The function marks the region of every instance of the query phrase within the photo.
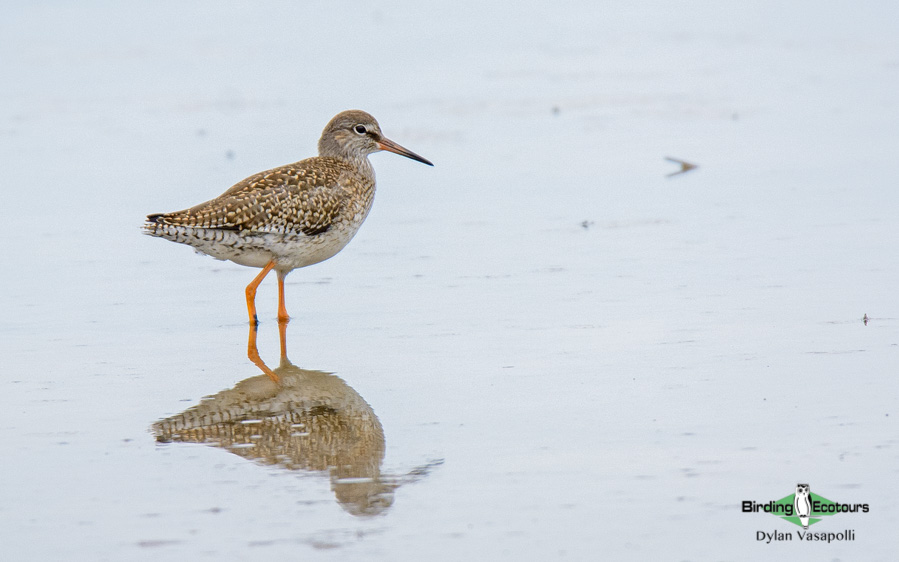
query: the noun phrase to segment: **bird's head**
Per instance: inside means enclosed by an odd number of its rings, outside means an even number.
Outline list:
[[[325,128],[319,142],[319,155],[324,156],[331,156],[353,161],[364,159],[370,154],[382,150],[393,152],[414,160],[433,166],[431,162],[383,136],[378,123],[373,116],[363,111],[357,110],[350,110],[339,113],[331,120]]]

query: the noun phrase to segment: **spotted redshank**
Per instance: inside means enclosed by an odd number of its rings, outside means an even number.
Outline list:
[[[251,325],[257,325],[255,298],[257,287],[271,270],[277,271],[279,293],[278,320],[285,323],[289,318],[284,301],[284,280],[289,271],[323,261],[335,255],[353,238],[371,209],[375,192],[375,174],[367,155],[378,151],[386,150],[432,166],[431,162],[384,137],[376,120],[366,112],[351,109],[338,114],[326,125],[318,144],[319,156],[258,173],[241,181],[216,198],[182,211],[149,215],[143,229],[146,234],[189,245],[200,253],[263,270],[246,288],[246,300]]]

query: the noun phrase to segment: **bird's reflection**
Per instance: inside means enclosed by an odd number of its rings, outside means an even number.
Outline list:
[[[152,428],[159,442],[182,442],[212,445],[263,464],[280,466],[290,470],[323,471],[329,474],[332,488],[340,505],[351,514],[363,516],[381,513],[393,504],[395,488],[420,478],[441,460],[415,469],[406,475],[385,475],[380,472],[385,452],[385,439],[382,426],[369,404],[339,377],[322,371],[302,369],[292,364],[286,356],[286,321],[279,324],[281,340],[281,364],[273,371],[260,359],[256,345],[256,328],[251,326],[248,347],[248,356],[265,374],[249,378],[200,402],[182,413],[156,422]]]

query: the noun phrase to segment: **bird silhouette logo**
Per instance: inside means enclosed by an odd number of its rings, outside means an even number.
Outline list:
[[[811,514],[812,508],[810,496],[810,488],[809,484],[798,483],[796,486],[796,491],[794,497],[794,508],[796,516],[798,516],[803,529],[808,529],[809,525],[809,518]]]

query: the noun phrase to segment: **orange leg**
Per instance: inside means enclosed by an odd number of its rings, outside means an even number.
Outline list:
[[[274,372],[264,363],[259,355],[256,341],[257,329],[255,325],[251,324],[248,340],[248,358],[259,368],[273,381],[276,383],[280,382],[278,375]]]
[[[256,314],[255,299],[256,291],[259,285],[269,272],[274,268],[275,264],[274,259],[273,261],[268,262],[257,277],[247,286],[246,291],[247,306],[249,315],[250,324],[254,326],[258,325],[258,319]]]
[[[287,272],[277,271],[278,279],[278,294],[279,298],[278,315],[278,319],[279,323],[285,323],[289,321],[290,317],[287,312],[285,303],[284,288],[284,282]]]

